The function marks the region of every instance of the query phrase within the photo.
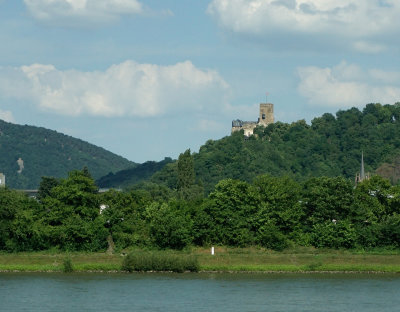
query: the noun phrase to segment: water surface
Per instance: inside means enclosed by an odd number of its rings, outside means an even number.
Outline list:
[[[46,273],[0,273],[0,311],[176,311],[323,311],[381,311],[398,311],[400,306],[400,275],[352,274],[195,274],[136,274],[68,274]]]

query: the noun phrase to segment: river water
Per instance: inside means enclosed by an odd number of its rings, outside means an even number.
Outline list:
[[[326,311],[358,311],[369,312],[400,311],[400,275],[372,274],[212,274],[205,273],[165,274],[148,273],[122,274],[104,274],[94,273],[90,274],[26,273],[0,273],[0,311],[164,311]]]

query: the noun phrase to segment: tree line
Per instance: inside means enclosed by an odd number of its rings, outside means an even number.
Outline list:
[[[196,179],[193,154],[188,150],[181,154],[177,162],[177,177],[173,187],[147,182],[123,191],[111,190],[98,194],[98,188],[87,169],[71,171],[65,179],[42,177],[37,198],[30,198],[21,192],[6,188],[0,189],[0,250],[12,252],[55,249],[73,251],[105,251],[111,239],[119,251],[133,246],[146,248],[181,249],[192,246],[222,245],[239,247],[258,246],[278,250],[297,245],[321,248],[400,248],[400,186],[393,186],[388,180],[375,176],[355,186],[350,180],[343,177],[312,177],[300,182],[288,176],[259,175],[250,182],[229,178],[220,180],[208,194],[200,181]]]

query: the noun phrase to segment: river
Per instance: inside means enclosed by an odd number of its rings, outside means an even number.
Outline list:
[[[235,274],[190,273],[180,274],[137,273],[133,274],[79,273],[68,274],[54,273],[0,273],[0,311],[95,311],[99,312],[106,311],[219,311],[334,311],[391,312],[400,310],[400,275],[384,274],[253,274],[249,273]]]

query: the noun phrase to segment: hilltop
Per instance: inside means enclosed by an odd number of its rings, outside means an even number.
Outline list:
[[[40,127],[13,124],[0,120],[0,172],[4,173],[6,177],[6,185],[12,188],[22,189],[37,188],[42,176],[65,177],[69,171],[87,166],[94,178],[98,178],[107,174],[136,166],[136,164],[122,157],[112,153],[102,148],[73,137],[51,130]]]
[[[198,183],[204,186],[206,193],[210,192],[219,181],[226,178],[232,178],[250,182],[257,176],[266,173],[275,176],[287,176],[301,182],[311,177],[325,176],[329,177],[342,176],[353,181],[360,167],[361,152],[363,151],[367,171],[378,174],[390,180],[394,184],[398,183],[400,176],[396,164],[400,163],[400,102],[393,105],[368,104],[361,110],[354,108],[338,111],[335,115],[327,113],[315,118],[308,124],[303,120],[290,123],[276,122],[265,127],[259,126],[254,129],[254,135],[246,138],[241,130],[218,140],[209,140],[200,148],[198,153],[193,153],[194,165]],[[155,173],[149,180],[158,184],[162,184],[175,189],[177,178],[176,162],[167,164],[163,169]],[[137,174],[133,170],[130,174]],[[135,179],[130,177],[131,182]]]

